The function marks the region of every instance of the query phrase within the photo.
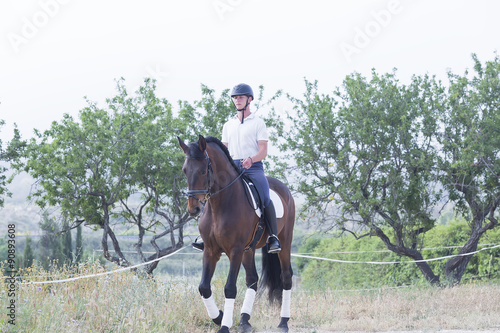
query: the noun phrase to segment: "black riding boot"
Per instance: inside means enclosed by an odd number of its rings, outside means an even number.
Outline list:
[[[269,232],[269,236],[267,240],[268,249],[268,253],[279,253],[281,250],[280,242],[277,236],[278,232],[277,227],[276,213],[272,200],[269,205],[264,209],[264,215],[267,225]]]
[[[204,245],[203,241],[199,235],[192,244],[193,248],[197,250],[202,251],[204,250]],[[199,241],[197,240],[200,239]]]

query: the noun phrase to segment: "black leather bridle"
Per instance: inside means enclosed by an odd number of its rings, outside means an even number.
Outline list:
[[[214,172],[213,171],[211,160],[206,150],[205,151],[205,159],[208,160],[207,165],[208,188],[203,190],[188,190],[186,193],[187,196],[195,199],[199,201],[203,205],[212,197],[216,195],[226,189],[232,185],[243,175],[243,171],[240,172],[236,178],[227,185],[221,189],[213,193],[211,192],[212,180]],[[204,198],[200,200],[196,195],[204,195]]]

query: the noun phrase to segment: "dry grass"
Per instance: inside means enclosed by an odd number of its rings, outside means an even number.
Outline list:
[[[500,329],[500,286],[484,284],[482,285],[464,285],[452,288],[418,287],[395,289],[382,289],[368,292],[332,293],[324,293],[316,292],[303,297],[295,297],[295,321],[298,328],[311,328],[329,331],[403,331],[421,330],[425,331],[461,329],[465,330],[478,329]],[[311,326],[301,325],[310,321],[317,324]],[[318,318],[325,318],[319,323]]]
[[[33,285],[20,285],[16,299],[16,326],[9,325],[5,310],[0,314],[0,329],[4,332],[211,332],[218,331],[208,318],[197,290],[197,280],[159,278],[155,280],[139,277],[128,271],[100,277],[55,284]],[[500,329],[500,286],[492,284],[469,284],[451,288],[418,287],[345,292],[296,290],[292,296],[292,317],[289,323],[291,332],[344,331],[437,330],[464,329]],[[260,332],[274,329],[279,321],[279,307],[269,305],[265,299],[257,299],[251,321],[255,329]],[[30,269],[22,273],[27,281],[42,281],[47,279],[47,272],[39,269]],[[215,278],[213,285],[214,296],[218,305],[222,307],[224,278]],[[98,264],[90,262],[80,266],[79,276],[104,271]],[[236,303],[234,323],[238,323],[244,288],[240,277],[239,293]],[[62,279],[73,276],[74,272],[67,268],[52,274],[52,278]],[[10,300],[4,287],[0,295],[0,305],[4,310]]]

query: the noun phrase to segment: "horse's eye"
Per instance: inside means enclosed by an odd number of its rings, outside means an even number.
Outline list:
[[[204,169],[200,171],[200,175],[206,175],[206,169],[205,171]]]

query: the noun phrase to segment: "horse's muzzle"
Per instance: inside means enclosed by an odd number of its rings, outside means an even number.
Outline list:
[[[192,218],[195,218],[202,214],[204,209],[205,202],[201,200],[196,196],[192,195],[190,195],[188,199],[187,209],[189,214]]]
[[[202,212],[202,208],[198,205],[197,205],[194,207],[190,208],[188,204],[188,212],[190,216],[194,218],[198,217],[201,213]]]
[[[200,215],[203,211],[204,206],[206,202],[210,196],[208,190],[190,190],[186,193],[188,197],[188,212],[190,216],[194,218]],[[198,195],[204,195],[203,199],[198,198]]]

